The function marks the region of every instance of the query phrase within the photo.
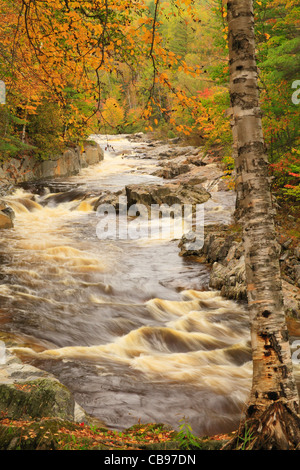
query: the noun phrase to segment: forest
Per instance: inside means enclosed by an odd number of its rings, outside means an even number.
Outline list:
[[[231,151],[232,139],[230,125],[226,112],[230,106],[228,90],[229,79],[226,11],[221,1],[196,1],[193,6],[186,2],[170,2],[162,0],[159,7],[159,15],[153,25],[156,3],[149,1],[144,4],[144,13],[134,11],[140,7],[121,2],[115,6],[116,13],[107,19],[106,30],[102,32],[101,15],[105,15],[105,5],[97,18],[87,11],[82,24],[78,25],[82,15],[79,4],[70,1],[71,11],[65,2],[50,2],[48,11],[42,3],[36,12],[30,2],[1,2],[1,78],[5,80],[7,91],[7,107],[1,107],[1,159],[28,152],[41,159],[71,143],[78,143],[96,130],[102,133],[153,131],[170,137],[182,134],[207,146],[218,145],[222,148],[224,163],[229,171],[233,166]],[[299,202],[299,92],[299,12],[298,2],[263,1],[255,2],[257,54],[265,137],[275,189],[281,198]],[[99,49],[98,37],[106,37]],[[93,53],[98,47],[100,56],[94,59]],[[128,28],[120,30],[120,25],[127,24]],[[117,23],[119,29],[115,28],[114,15]],[[72,49],[79,51],[70,55]],[[152,33],[155,24],[155,38]]]
[[[251,327],[251,359],[253,374],[250,396],[245,402],[238,430],[224,426],[214,430],[215,440],[197,435],[183,418],[174,436],[167,427],[146,423],[131,429],[126,434],[94,425],[65,424],[63,431],[53,417],[48,419],[53,448],[76,449],[76,439],[101,449],[138,449],[143,440],[167,446],[174,441],[180,450],[209,448],[209,442],[221,449],[298,449],[300,436],[298,372],[293,369],[289,335],[296,340],[298,336],[300,273],[299,257],[300,169],[300,6],[299,0],[104,0],[86,1],[64,0],[0,0],[0,87],[2,92],[0,108],[0,195],[0,211],[8,213],[6,204],[16,212],[16,225],[19,216],[26,250],[44,250],[40,240],[48,234],[33,236],[34,228],[40,228],[39,220],[25,219],[24,210],[52,208],[50,204],[82,202],[96,211],[102,201],[110,203],[125,193],[135,203],[150,200],[143,178],[126,182],[126,193],[119,180],[103,193],[97,192],[92,173],[86,173],[86,186],[82,189],[77,179],[52,180],[40,187],[31,185],[20,162],[27,160],[32,167],[57,161],[64,152],[85,153],[91,136],[101,136],[105,177],[101,184],[114,184],[114,177],[124,170],[113,161],[105,166],[105,153],[118,144],[119,136],[132,136],[133,141],[166,142],[198,151],[182,160],[175,160],[153,175],[178,179],[179,186],[167,196],[176,202],[195,197],[193,183],[184,179],[184,166],[194,164],[195,176],[208,178],[215,171],[225,199],[232,193],[236,195],[233,219],[224,232],[219,223],[204,235],[225,238],[229,232],[231,243],[221,261],[203,250],[197,252],[197,259],[209,263],[213,273],[217,262],[224,267],[237,246],[244,250],[244,293],[226,295],[238,305],[247,305]],[[60,377],[57,365],[48,367],[57,346],[68,363],[71,359],[69,347],[94,348],[95,339],[56,337],[40,332],[37,340],[31,327],[18,327],[21,343],[10,338],[15,329],[12,311],[22,312],[18,302],[19,291],[30,309],[42,312],[49,299],[44,287],[38,291],[42,303],[35,307],[31,280],[20,289],[17,267],[8,281],[9,265],[7,243],[19,254],[21,234],[8,239],[1,228],[1,282],[0,339],[12,346],[30,347],[35,351],[29,362],[44,360],[44,367]],[[72,262],[72,282],[77,280],[74,266],[82,246],[50,239],[46,258],[63,263]],[[70,224],[75,206],[61,206],[59,215],[43,214],[46,229],[55,231],[57,216]],[[12,418],[2,405],[0,376],[0,448],[8,449],[7,427]],[[150,288],[132,300],[129,290],[123,298],[135,305],[168,295]],[[23,418],[15,427],[25,426],[35,447],[39,438],[47,448],[38,425]],[[288,310],[283,304],[283,283],[293,289],[293,304]],[[151,202],[163,201],[157,181],[149,180],[152,185]],[[208,204],[205,193],[213,186],[203,184],[200,201]],[[98,272],[96,277],[84,282],[93,295]],[[67,300],[55,291],[52,307]],[[134,255],[127,274],[135,280]],[[155,328],[156,333],[161,326],[141,323],[140,329]],[[38,267],[32,279],[43,278],[43,271]],[[57,225],[57,234],[70,235],[62,226]],[[163,260],[168,249],[161,246],[158,256]],[[226,286],[215,281],[216,290],[226,291]],[[194,292],[187,300],[194,303],[199,297]],[[177,338],[168,341],[166,323],[164,333],[168,346]],[[64,436],[58,445],[53,436],[60,434]],[[227,286],[239,277],[235,270]],[[142,158],[131,167],[138,172]],[[60,277],[67,282],[70,270]],[[165,261],[172,268],[172,254]],[[89,238],[84,231],[80,243]],[[126,321],[135,322],[131,312]],[[53,251],[64,246],[63,254]],[[30,197],[19,193],[30,190]],[[74,219],[80,230],[83,223]],[[18,260],[19,273],[24,268]],[[120,296],[117,309],[124,302]],[[24,270],[30,271],[31,260]],[[82,358],[77,350],[74,358]],[[7,293],[7,285],[14,290]],[[160,318],[165,314],[161,306]]]

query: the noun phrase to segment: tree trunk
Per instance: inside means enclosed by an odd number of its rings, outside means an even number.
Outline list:
[[[247,407],[245,420],[236,439],[226,448],[235,448],[244,446],[247,440],[247,448],[280,449],[295,448],[300,441],[300,426],[298,393],[294,378],[288,334],[284,310],[279,259],[280,250],[276,240],[276,236],[269,177],[269,169],[262,128],[261,111],[259,101],[258,74],[255,53],[253,0],[227,0],[230,77],[230,93],[235,131],[233,135],[237,151],[236,162],[236,183],[238,196],[238,212],[242,226],[245,252],[246,278],[251,329],[251,335],[253,362],[253,380],[251,393]]]
[[[22,143],[25,143],[26,135],[27,119],[27,109],[26,109],[24,118],[24,122],[22,130],[22,137],[21,139]]]

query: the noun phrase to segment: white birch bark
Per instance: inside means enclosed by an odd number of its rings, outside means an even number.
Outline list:
[[[276,241],[272,202],[268,172],[268,163],[265,148],[259,99],[258,74],[255,51],[253,0],[233,0],[227,2],[228,16],[228,33],[230,72],[230,93],[234,124],[234,136],[237,153],[236,160],[236,181],[238,196],[238,212],[243,229],[245,253],[247,291],[250,314],[253,357],[253,384],[246,416],[259,416],[270,404],[280,402],[285,404],[293,412],[298,413],[299,407],[298,394],[294,379],[289,342],[284,310],[279,261],[279,247]]]

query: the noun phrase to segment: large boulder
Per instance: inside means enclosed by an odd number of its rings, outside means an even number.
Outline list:
[[[45,371],[39,369],[29,364],[24,363],[8,349],[6,348],[4,343],[0,340],[0,412],[4,416],[11,419],[24,419],[50,417],[57,417],[69,420],[74,420],[75,414],[79,412],[78,407],[70,391],[63,385],[51,374]]]
[[[139,204],[146,206],[148,208],[153,204],[171,206],[176,204],[181,205],[185,204],[189,205],[204,204],[211,196],[196,179],[194,183],[186,184],[179,183],[159,185],[160,184],[134,184],[126,186],[124,190],[121,190],[114,193],[105,193],[99,197],[98,201],[94,205],[94,209],[97,210],[102,205],[112,205],[116,210],[118,212],[120,205],[127,204],[127,209],[134,205]]]
[[[202,204],[208,201],[211,197],[209,193],[205,190],[201,184],[194,184],[196,185],[173,183],[175,184],[166,184],[162,185],[156,184],[134,184],[126,187],[126,195],[129,206],[136,204],[142,204],[148,206],[155,204],[165,204],[169,205],[180,204]]]
[[[24,419],[48,417],[59,417],[65,419],[74,419],[74,413],[75,403],[71,394],[67,388],[59,382],[52,379],[44,378],[34,380],[22,383],[6,384],[0,384],[0,411],[7,417],[11,419]]]

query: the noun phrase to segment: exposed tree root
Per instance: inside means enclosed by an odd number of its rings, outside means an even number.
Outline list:
[[[279,402],[274,402],[259,416],[255,416],[245,420],[241,425],[237,435],[223,447],[223,450],[300,450],[300,417],[293,412],[286,404]]]

